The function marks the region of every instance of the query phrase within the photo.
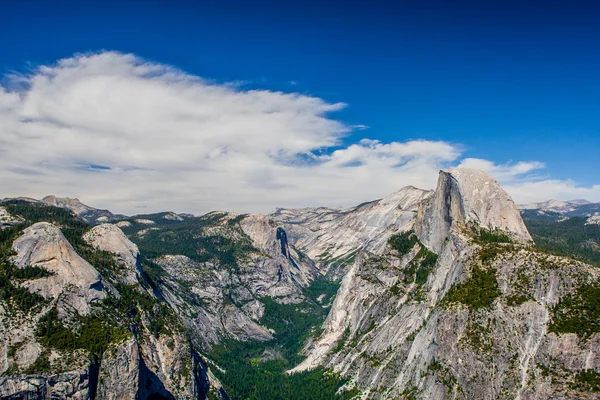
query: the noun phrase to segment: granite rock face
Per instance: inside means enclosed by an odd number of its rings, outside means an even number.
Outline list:
[[[118,226],[111,224],[102,224],[94,227],[87,232],[83,237],[86,242],[96,249],[109,252],[114,254],[115,260],[118,264],[124,267],[122,271],[119,271],[119,281],[128,284],[134,284],[138,283],[140,264],[140,253],[138,247],[128,239]]]
[[[136,398],[139,386],[140,370],[140,357],[138,344],[134,337],[120,344],[115,346],[107,351],[102,360],[100,367],[98,380],[99,382],[96,396],[100,400],[123,400]]]
[[[458,168],[450,171],[441,171],[435,193],[432,197],[420,204],[417,218],[416,231],[419,237],[424,244],[436,252],[440,251],[451,227],[470,224],[487,229],[504,231],[517,240],[526,243],[532,240],[530,235],[521,218],[518,208],[509,196],[492,177],[479,170]]]
[[[42,376],[6,377],[0,376],[0,399],[11,400],[68,399],[81,400],[85,400],[89,399],[89,378],[88,371],[75,371],[61,374]]]
[[[591,399],[599,397],[589,390],[572,389],[581,370],[600,370],[600,333],[583,338],[573,333],[554,333],[552,329],[554,307],[562,300],[576,295],[579,289],[598,282],[600,275],[597,269],[576,261],[537,253],[528,246],[529,236],[513,203],[492,179],[479,171],[457,170],[442,173],[436,192],[421,203],[415,225],[420,242],[404,255],[389,246],[381,253],[362,252],[356,259],[343,280],[331,310],[323,326],[323,333],[304,350],[307,358],[291,372],[325,366],[339,372],[361,390],[363,398],[392,399],[407,397],[421,399],[481,398],[508,399]],[[513,239],[512,243],[483,243],[466,227],[472,226],[501,231]],[[426,267],[423,261],[424,245],[438,253],[435,265]],[[469,297],[456,289],[469,284],[475,285]],[[426,268],[426,272],[418,277],[419,268]]]
[[[282,224],[288,233],[289,240],[297,249],[314,261],[321,272],[340,278],[344,275],[346,267],[351,264],[359,251],[365,250],[378,255],[384,251],[388,238],[394,233],[413,228],[416,212],[421,201],[431,196],[432,192],[410,187],[406,187],[383,199],[367,203],[348,209],[311,208],[299,209],[279,209],[269,215],[273,220]]]
[[[99,301],[106,296],[100,275],[96,269],[78,255],[57,226],[47,222],[39,222],[25,229],[22,235],[13,244],[13,249],[16,253],[12,260],[16,266],[23,268],[29,266],[38,266],[50,272],[50,276],[24,282],[23,284],[28,290],[39,294],[46,298],[57,298],[64,293],[63,299],[80,313],[85,315],[89,312],[91,303]]]
[[[243,244],[248,249],[236,261],[235,266],[223,264],[216,261],[199,262],[182,255],[165,255],[153,260],[166,271],[160,283],[160,289],[166,299],[203,346],[208,348],[226,338],[263,341],[272,339],[271,331],[259,324],[265,307],[260,298],[271,297],[282,303],[296,303],[303,300],[302,290],[319,274],[313,263],[300,257],[295,248],[287,243],[285,230],[265,215],[218,214],[219,222],[207,229],[206,235],[218,235]]]
[[[62,198],[50,195],[43,198],[41,202],[47,205],[67,209],[72,211],[76,215],[90,223],[103,223],[113,221],[122,218],[122,215],[116,215],[107,210],[94,208],[80,202],[80,200],[76,198]]]

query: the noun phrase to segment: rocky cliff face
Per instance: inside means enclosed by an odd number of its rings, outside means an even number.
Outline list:
[[[304,360],[289,372],[328,367],[350,380],[345,387],[357,388],[362,399],[597,399],[600,382],[600,271],[590,265],[537,251],[514,203],[497,182],[479,170],[458,169],[441,172],[435,192],[407,187],[383,199],[346,209],[313,208],[294,210],[280,209],[268,216],[214,212],[201,217],[164,213],[124,218],[116,224],[86,225],[69,212],[47,212],[39,202],[4,203],[0,209],[0,285],[0,398],[204,399],[210,391],[228,398],[202,356],[224,342],[258,340],[273,347],[252,356],[255,363],[284,360],[276,338],[297,316],[317,308],[320,318],[330,309],[321,330],[315,329],[303,349]],[[325,276],[342,281],[332,304],[311,292],[311,281],[323,282]],[[80,202],[49,198],[44,202],[85,215]],[[266,324],[275,309],[287,312],[279,333]],[[207,361],[221,379],[227,374],[215,362]]]
[[[348,377],[362,392],[364,398],[394,399],[399,398],[506,398],[529,399],[565,398],[598,398],[582,376],[600,368],[599,328],[577,328],[564,322],[581,313],[598,289],[599,270],[582,263],[537,253],[526,244],[530,238],[513,203],[491,178],[477,170],[441,172],[437,192],[421,203],[415,223],[416,235],[406,233],[390,243],[382,254],[361,253],[343,280],[321,336],[306,349],[307,359],[292,371],[300,371],[320,365],[330,367]],[[393,246],[403,240],[408,246]]]
[[[412,228],[418,207],[422,200],[431,196],[431,192],[411,187],[407,187],[383,199],[363,204],[353,208],[340,210],[324,208],[289,209],[279,209],[270,215],[273,220],[282,224],[289,233],[289,239],[300,252],[313,260],[322,272],[329,272],[332,276],[340,278],[345,274],[345,267],[352,264],[359,250],[366,250],[377,255],[384,251],[389,236],[396,232]]]
[[[303,259],[285,239],[285,231],[264,215],[241,215],[225,213],[214,213],[205,227],[199,231],[193,230],[195,237],[201,241],[206,240],[225,242],[237,249],[232,257],[213,258],[209,261],[196,261],[200,258],[195,254],[165,254],[153,259],[164,271],[158,283],[161,292],[197,339],[206,349],[227,338],[264,341],[272,339],[271,331],[259,324],[265,307],[260,298],[271,297],[282,303],[296,303],[303,300],[302,290],[319,273],[309,259]],[[152,231],[139,230],[134,236],[142,234],[141,243],[151,243],[155,240],[172,235],[178,225],[159,225]],[[184,232],[198,228],[195,224],[192,228],[183,225]]]
[[[141,262],[140,261],[140,253],[138,247],[128,239],[118,226],[111,224],[102,224],[94,227],[87,232],[83,237],[86,242],[96,249],[108,252],[114,255],[115,262],[119,265],[123,267],[115,274],[115,278],[120,282],[127,284],[139,284]]]
[[[39,222],[25,229],[23,233],[13,244],[13,249],[17,254],[11,259],[14,264],[20,268],[31,266],[37,266],[49,272],[49,276],[24,282],[23,284],[29,291],[38,293],[47,299],[57,299],[61,296],[60,303],[76,309],[81,315],[89,314],[91,304],[102,299],[106,296],[99,272],[86,261],[78,255],[57,226],[47,222]]]
[[[114,214],[107,210],[99,209],[94,208],[80,202],[80,200],[76,198],[61,198],[51,195],[41,198],[42,203],[52,206],[71,210],[76,215],[91,223],[102,223],[112,221],[119,219],[124,216]]]
[[[38,222],[26,227],[26,218],[20,217],[24,231],[12,230],[17,235],[12,244],[14,255],[0,254],[0,281],[3,295],[0,301],[0,398],[5,399],[131,399],[136,398],[203,399],[210,389],[206,366],[187,338],[183,328],[172,311],[150,291],[139,271],[139,252],[118,227],[107,225],[96,226],[81,236],[76,250],[57,225],[47,222]],[[60,225],[70,231],[69,238],[76,239],[73,232],[84,226],[66,213]],[[25,215],[43,215],[45,208],[35,208]],[[90,262],[102,267],[102,275]],[[12,291],[12,297],[4,297],[7,290]],[[77,251],[83,251],[88,259],[82,258]],[[84,240],[92,246],[86,247]]]
[[[493,178],[479,170],[469,169],[458,169],[450,171],[441,171],[435,193],[432,197],[420,204],[417,219],[416,231],[422,242],[436,252],[440,251],[446,239],[451,228],[463,225],[473,225],[491,230],[502,230],[517,240],[525,243],[532,240],[520,216],[518,209],[510,197]]]

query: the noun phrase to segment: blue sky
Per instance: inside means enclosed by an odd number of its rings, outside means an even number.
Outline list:
[[[330,117],[349,126],[365,125],[368,129],[351,129],[336,143],[321,150],[330,153],[367,138],[387,143],[415,140],[450,143],[462,152],[454,164],[468,158],[484,159],[500,167],[520,162],[539,162],[545,166],[527,171],[526,182],[545,180],[566,182],[573,187],[590,188],[598,184],[600,137],[600,7],[598,2],[509,2],[410,2],[298,1],[284,2],[264,1],[126,2],[43,2],[22,1],[2,5],[3,15],[0,31],[0,67],[6,92],[15,91],[14,73],[31,74],[41,65],[50,65],[79,53],[109,51],[134,55],[146,61],[169,66],[218,84],[232,85],[245,92],[254,89],[300,93],[333,104],[340,102],[348,104]],[[596,196],[597,191],[562,191],[557,196]],[[57,190],[75,194],[79,188],[59,185]],[[89,165],[102,165],[99,159],[93,159]],[[520,185],[514,178],[508,185]],[[309,198],[313,202],[329,199]],[[131,210],[124,202],[118,206]]]

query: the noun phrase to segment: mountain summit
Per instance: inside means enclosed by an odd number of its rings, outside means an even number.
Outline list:
[[[471,225],[491,230],[499,230],[508,234],[513,238],[522,242],[531,241],[531,237],[521,218],[517,207],[510,197],[493,178],[480,170],[460,168],[448,171],[440,171],[437,187],[433,196],[423,202],[420,206],[417,220],[416,231],[421,241],[436,252],[440,251],[449,231],[454,227]]]
[[[536,247],[516,205],[496,181],[481,171],[461,168],[440,172],[436,190],[427,191],[408,186],[382,199],[347,208],[278,209],[268,216],[219,212],[198,216],[163,213],[126,217],[85,206],[75,199],[45,198],[43,202],[8,198],[0,204],[0,267],[0,398],[195,399],[297,398],[306,399],[450,399],[454,398],[569,399],[596,399],[600,372],[600,270],[583,262],[542,252]],[[106,224],[103,217],[119,219],[115,224]]]

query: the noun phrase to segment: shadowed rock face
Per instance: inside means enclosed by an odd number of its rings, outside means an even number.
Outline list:
[[[89,399],[89,377],[86,371],[77,371],[67,373],[44,376],[10,377],[0,377],[0,399],[5,400],[28,400],[51,399],[64,399],[85,400]]]
[[[283,256],[289,259],[290,259],[289,245],[288,242],[287,235],[284,229],[280,227],[278,227],[276,233],[276,237],[279,241],[281,245],[281,252]]]

